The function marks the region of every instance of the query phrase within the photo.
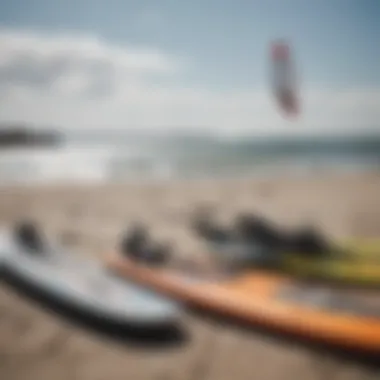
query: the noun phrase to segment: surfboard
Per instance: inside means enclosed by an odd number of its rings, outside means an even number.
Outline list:
[[[330,282],[334,282],[352,286],[376,287],[380,287],[380,240],[350,240],[336,242],[335,252],[321,256],[314,256],[302,254],[295,252],[273,252],[260,246],[249,243],[229,242],[217,243],[209,240],[205,240],[207,248],[206,253],[210,254],[215,260],[222,263],[227,266],[238,267],[261,267],[270,268],[291,275],[304,278]]]
[[[257,270],[252,270],[243,274],[222,276],[218,278],[211,278],[187,274],[179,270],[149,267],[135,262],[116,253],[109,256],[106,261],[106,266],[123,278],[131,280],[181,301],[195,308],[233,318],[250,324],[264,326],[273,330],[292,334],[318,342],[349,350],[373,354],[380,353],[380,303],[372,304],[350,294],[342,294],[335,290],[295,281],[289,277],[272,274]]]
[[[3,279],[11,279],[28,287],[44,294],[55,302],[68,307],[87,317],[100,319],[105,323],[122,325],[140,329],[159,329],[178,325],[180,318],[180,307],[173,301],[130,283],[121,280],[108,272],[100,262],[82,257],[59,247],[51,245],[42,252],[33,252],[16,242],[10,230],[3,230],[0,234],[0,262]]]

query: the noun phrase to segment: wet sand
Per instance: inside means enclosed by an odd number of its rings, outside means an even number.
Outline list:
[[[50,233],[80,253],[100,258],[113,249],[123,229],[136,219],[146,222],[151,228],[154,237],[171,243],[181,257],[202,260],[202,244],[195,239],[188,227],[189,216],[199,204],[214,204],[221,220],[227,220],[237,212],[245,210],[258,212],[290,227],[306,222],[315,223],[335,237],[356,236],[380,236],[380,176],[377,172],[363,174],[327,175],[304,179],[272,180],[177,181],[148,184],[120,184],[97,186],[60,186],[40,188],[3,188],[0,192],[0,223],[5,226],[22,217],[33,217]],[[67,321],[50,314],[6,288],[0,287],[0,380],[88,379],[96,380],[109,379],[194,379],[227,380],[231,379],[292,380],[296,378],[307,380],[322,379],[378,379],[380,374],[362,365],[313,352],[309,348],[276,341],[262,335],[220,325],[194,315],[185,317],[191,340],[181,347],[144,350],[114,342],[83,330]]]

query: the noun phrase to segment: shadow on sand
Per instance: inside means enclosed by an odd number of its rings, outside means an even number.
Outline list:
[[[20,295],[39,304],[43,309],[72,323],[80,327],[89,332],[95,333],[104,338],[120,344],[126,344],[143,349],[172,348],[176,348],[186,343],[189,337],[180,324],[168,323],[155,326],[139,326],[125,323],[127,322],[110,321],[97,315],[81,312],[66,303],[60,302],[55,298],[40,289],[30,287],[29,284],[17,277],[5,271],[0,274],[2,283],[10,288]]]

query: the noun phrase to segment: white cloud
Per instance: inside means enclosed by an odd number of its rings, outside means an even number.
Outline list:
[[[348,90],[307,88],[303,90],[302,116],[294,122],[286,121],[279,113],[269,90],[256,88],[249,91],[220,92],[204,87],[181,85],[181,72],[186,69],[184,61],[156,49],[127,46],[115,46],[95,37],[70,34],[62,35],[45,35],[41,33],[2,30],[0,34],[0,121],[13,120],[42,124],[75,127],[145,127],[149,128],[190,126],[218,128],[228,133],[239,131],[292,133],[296,131],[335,131],[380,125],[380,88],[353,88]]]
[[[70,87],[75,94],[86,90],[90,92],[94,90],[111,90],[118,87],[120,83],[130,79],[134,80],[144,75],[153,74],[167,74],[175,72],[176,64],[174,60],[154,49],[142,49],[126,47],[110,46],[100,39],[92,37],[69,35],[62,35],[52,36],[34,33],[0,31],[0,86],[6,89],[15,85],[20,85],[37,89],[45,89],[58,90],[62,87],[63,81],[67,81],[71,83]]]

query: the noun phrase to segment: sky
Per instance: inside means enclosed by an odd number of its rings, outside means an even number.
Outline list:
[[[144,129],[191,128],[216,130],[224,134],[265,134],[344,133],[369,129],[380,129],[380,2],[376,0],[191,0],[107,0],[13,0],[0,2],[0,122],[22,122],[66,128],[139,128]],[[301,108],[300,116],[293,120],[285,119],[274,101],[270,83],[269,45],[277,38],[285,38],[291,45],[295,64]]]

